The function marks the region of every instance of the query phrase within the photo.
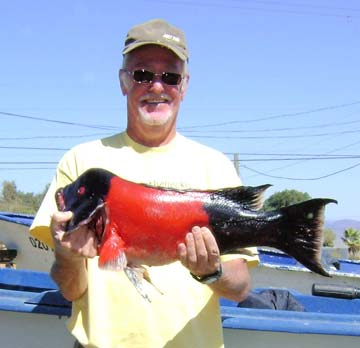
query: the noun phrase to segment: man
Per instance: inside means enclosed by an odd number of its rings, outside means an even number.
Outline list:
[[[68,325],[71,332],[84,347],[115,348],[123,347],[212,348],[223,347],[218,297],[222,296],[238,301],[243,300],[249,290],[250,282],[247,263],[257,262],[257,256],[229,258],[220,258],[217,244],[209,229],[196,225],[186,236],[185,242],[178,245],[178,261],[167,265],[152,267],[144,265],[153,285],[143,280],[144,286],[151,299],[151,303],[142,298],[123,272],[99,271],[96,254],[97,240],[92,231],[86,227],[66,235],[62,227],[71,217],[71,212],[57,212],[54,200],[55,190],[73,181],[86,170],[93,167],[102,167],[130,181],[174,188],[213,189],[240,185],[240,181],[232,164],[223,154],[185,138],[176,132],[176,122],[180,105],[185,95],[189,78],[187,69],[188,53],[184,33],[163,20],[153,20],[133,27],[129,32],[125,41],[123,66],[119,73],[122,94],[127,97],[127,132],[77,146],[64,155],[58,166],[55,177],[31,228],[31,233],[54,247],[55,259],[51,274],[65,297],[73,302],[72,316]]]

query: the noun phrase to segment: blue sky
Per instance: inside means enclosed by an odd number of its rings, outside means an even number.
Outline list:
[[[52,178],[56,164],[66,149],[76,144],[120,131],[125,127],[125,100],[120,93],[117,74],[122,58],[121,53],[124,37],[131,26],[152,18],[163,18],[182,28],[186,34],[190,52],[190,85],[180,113],[178,128],[185,135],[225,152],[232,159],[237,152],[240,159],[240,175],[246,185],[273,184],[267,195],[286,189],[293,189],[308,193],[313,197],[330,197],[338,200],[340,204],[327,207],[326,219],[352,218],[360,219],[359,195],[360,191],[360,3],[356,0],[307,0],[247,1],[193,0],[133,1],[129,5],[122,1],[63,0],[59,1],[33,0],[0,1],[0,122],[0,182],[14,180],[18,189],[27,192],[40,192]]]

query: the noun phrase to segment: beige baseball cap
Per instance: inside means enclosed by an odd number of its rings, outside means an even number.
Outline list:
[[[125,46],[122,53],[124,55],[141,46],[150,44],[162,46],[173,51],[182,61],[188,61],[189,59],[188,51],[184,33],[179,29],[173,26],[164,20],[160,19],[154,19],[141,24],[136,25],[129,30],[125,40]]]

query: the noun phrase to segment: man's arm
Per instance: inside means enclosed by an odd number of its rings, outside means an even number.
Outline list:
[[[247,265],[246,261],[240,258],[238,259],[231,260],[223,263],[222,266],[223,273],[219,280],[209,285],[219,296],[238,302],[245,300],[250,289],[250,276]]]
[[[213,235],[209,229],[205,227],[201,228],[196,226],[186,236],[185,243],[180,243],[178,247],[178,256],[183,265],[188,268],[191,273],[200,277],[214,273],[219,269],[221,262],[219,248]],[[209,285],[219,296],[225,297],[231,300],[239,302],[245,299],[250,289],[250,277],[247,265],[245,260],[239,258],[222,263],[222,268],[223,272],[221,277],[216,281]]]
[[[85,227],[80,228],[72,233],[66,233],[64,230],[64,224],[72,218],[72,212],[56,212],[52,217],[51,225],[50,227],[55,246],[54,249],[55,260],[52,266],[50,274],[59,287],[60,290],[64,297],[70,301],[76,300],[87,290],[88,282],[87,277],[86,258],[96,256],[97,248],[97,240],[93,232]]]

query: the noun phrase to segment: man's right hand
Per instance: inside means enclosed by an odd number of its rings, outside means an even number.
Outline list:
[[[86,259],[97,256],[97,248],[98,244],[96,236],[94,232],[86,226],[83,226],[74,231],[68,232],[65,231],[65,225],[72,217],[72,212],[57,212],[53,214],[50,227],[55,246],[54,250],[55,258],[50,274],[59,287],[64,297],[70,301],[74,301],[83,295],[87,289],[88,284],[87,273],[87,264]]]
[[[60,255],[67,258],[86,257],[94,258],[97,254],[98,240],[94,231],[85,226],[83,226],[74,231],[66,232],[65,229],[65,225],[72,217],[72,213],[68,211],[69,212],[57,212],[53,214],[50,227],[55,247],[55,256]]]

